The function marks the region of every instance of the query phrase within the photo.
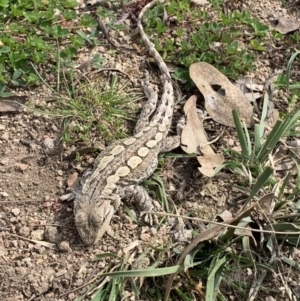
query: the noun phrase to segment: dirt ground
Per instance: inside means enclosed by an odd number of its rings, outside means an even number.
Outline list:
[[[60,201],[59,196],[66,194],[67,180],[73,172],[83,173],[84,169],[92,164],[94,155],[90,155],[80,164],[71,160],[63,160],[60,155],[50,156],[46,150],[58,146],[61,133],[61,120],[24,110],[24,112],[0,115],[0,297],[0,301],[47,300],[59,301],[72,300],[87,290],[85,284],[89,283],[98,272],[104,269],[111,259],[93,260],[95,254],[106,252],[119,253],[126,248],[136,248],[139,255],[148,244],[158,244],[171,238],[173,229],[165,224],[160,229],[139,226],[132,221],[121,206],[112,221],[113,236],[105,235],[97,245],[88,248],[82,244],[75,228],[72,207],[72,202]],[[231,190],[235,179],[231,174],[221,173],[213,179],[206,179],[200,175],[195,164],[191,164],[189,174],[191,178],[181,198],[176,193],[180,186],[187,167],[186,161],[166,158],[164,168],[160,172],[169,196],[183,212],[194,212],[195,216],[209,219],[226,209],[231,210],[239,210],[238,205],[233,206],[231,200],[240,196]],[[270,0],[237,2],[237,9],[249,10],[252,15],[273,28],[277,18],[283,16],[299,17],[299,5],[285,10],[280,0]],[[254,76],[260,84],[278,69],[284,69],[291,52],[274,45],[267,45],[268,51],[257,54],[257,70]],[[33,103],[45,101],[45,87],[29,91],[22,91]],[[132,61],[138,71],[142,60],[137,53]],[[122,64],[128,64],[125,58],[116,56],[120,62],[117,67],[122,69]],[[286,106],[285,100],[280,99],[281,103],[274,103],[278,108]],[[129,205],[133,212],[137,212],[134,206]]]

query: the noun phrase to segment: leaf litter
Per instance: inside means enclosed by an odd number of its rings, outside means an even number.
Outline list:
[[[182,132],[181,138],[181,142],[182,148],[186,153],[191,154],[202,154],[197,156],[197,160],[202,166],[198,168],[201,173],[211,178],[215,173],[214,168],[222,164],[224,160],[223,154],[219,153],[215,153],[211,146],[209,141],[207,140],[207,136],[202,123],[198,117],[197,113],[196,102],[197,99],[195,95],[189,98],[184,106],[184,110],[185,114],[187,120]]]
[[[205,108],[214,121],[224,125],[234,127],[234,123],[231,110],[236,109],[241,119],[246,123],[247,127],[251,127],[253,124],[253,108],[252,106],[244,94],[233,84],[228,79],[228,78],[210,64],[203,62],[198,62],[190,66],[190,76],[202,94],[205,100]]]
[[[76,253],[77,257],[78,258],[74,264],[74,269],[73,267],[72,271],[77,271],[81,264],[82,265],[87,265],[88,269],[95,268],[90,266],[88,262],[89,258],[88,257],[93,253],[87,252],[81,252],[83,251],[77,249],[77,246],[79,243],[78,239],[76,239],[76,231],[72,230],[72,234],[68,229],[68,231],[67,235],[65,235],[66,239],[70,239],[72,248],[73,248]],[[19,245],[15,248],[14,244],[10,249],[13,254],[16,248],[18,252],[18,250],[26,249],[27,245],[22,243],[21,239]],[[216,89],[217,94],[222,96],[222,93],[226,92],[224,88],[221,86],[220,88],[217,84],[212,87],[212,89]],[[46,212],[41,212],[39,213],[43,213],[39,215],[38,221],[42,220],[41,221],[49,219],[51,220],[54,219],[52,215],[47,212],[47,217],[46,219],[42,214]],[[81,279],[75,279],[79,277],[75,276],[71,279],[70,278],[70,283],[75,283],[76,286],[78,286],[78,281]],[[114,243],[114,242],[108,240],[107,239],[103,245],[112,247]],[[39,253],[35,249],[31,251],[33,256],[39,260],[41,263],[41,258],[38,258],[36,253]],[[69,260],[65,258],[64,258],[62,253],[61,255],[59,257],[64,261]],[[69,280],[68,278],[64,279],[65,283],[64,285],[66,285]],[[57,186],[56,188],[53,184],[53,188],[52,192],[57,190]],[[49,131],[49,125],[47,125],[48,129],[45,129],[45,133]],[[198,152],[201,153],[201,149],[198,144]],[[45,291],[50,293],[51,295],[51,288],[50,286],[50,289],[49,289]],[[72,299],[72,295],[70,295],[69,297],[68,295],[68,300]],[[67,211],[71,212],[70,211],[71,208],[67,208],[66,212]],[[19,260],[17,258],[16,260],[17,264],[19,264]],[[229,117],[227,121],[227,119],[225,119],[225,123],[227,122],[228,124]],[[30,209],[29,211],[28,209],[29,214],[31,214],[32,210]],[[125,228],[130,226],[127,224],[125,224]],[[20,289],[21,287],[24,289],[24,285],[20,285]],[[208,140],[206,136],[206,140],[209,144],[209,138]],[[16,125],[18,120],[14,120]],[[28,171],[26,171],[26,176],[28,176]],[[55,174],[53,174],[52,178],[55,178]],[[46,182],[46,181],[42,183],[47,183],[47,185],[50,183]],[[56,258],[57,263],[58,262],[59,258]],[[22,180],[26,183],[26,179]],[[214,235],[216,235],[217,231],[216,232],[215,230]],[[213,170],[213,167],[208,170]],[[42,262],[43,265],[47,262]],[[8,217],[9,217],[9,212],[7,213]],[[28,216],[32,219],[34,217]],[[14,228],[13,221],[12,220],[12,224]],[[127,240],[129,236],[126,236]],[[74,238],[72,237],[75,237],[75,241],[74,243]],[[221,119],[218,115],[217,117]],[[206,240],[207,238],[209,236],[206,236]],[[66,221],[69,222],[69,219]],[[60,285],[60,282],[57,283]],[[199,144],[201,145],[203,142]],[[53,254],[53,256],[55,255],[57,254]],[[46,293],[42,293],[45,294],[46,296]],[[203,123],[202,126],[203,128]],[[46,198],[48,197],[47,195]],[[41,253],[42,255],[42,250]],[[28,298],[30,297],[29,295]],[[26,213],[27,214],[27,210]]]

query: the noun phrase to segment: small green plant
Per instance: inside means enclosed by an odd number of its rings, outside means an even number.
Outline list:
[[[19,1],[2,1],[0,13],[1,22],[0,27],[0,82],[1,86],[21,86],[36,85],[40,80],[31,64],[34,63],[43,74],[54,72],[59,59],[63,59],[65,65],[70,65],[71,61],[77,59],[78,51],[84,46],[94,46],[99,44],[97,24],[96,18],[87,13],[79,14],[76,10],[78,2],[74,0],[44,1],[21,0]],[[116,19],[112,11],[105,10],[104,8],[99,8],[98,13],[101,15],[109,16],[112,22]],[[121,25],[114,25],[115,28],[121,28]]]
[[[255,124],[253,133],[249,132],[246,126],[242,124],[235,109],[233,113],[234,120],[237,131],[237,135],[241,146],[241,153],[230,149],[225,151],[230,158],[221,168],[225,166],[233,171],[250,179],[251,181],[256,179],[266,171],[266,167],[271,165],[270,159],[272,156],[281,138],[290,136],[292,131],[294,130],[300,117],[300,112],[296,109],[283,117],[283,120],[278,120],[266,138],[265,137],[265,119],[267,115],[268,103],[268,97],[266,93],[265,97],[261,120],[259,124]],[[271,176],[269,184],[275,185],[276,180]]]
[[[95,130],[108,142],[128,136],[130,133],[124,123],[127,120],[135,120],[135,116],[137,109],[136,101],[142,97],[142,94],[125,93],[126,85],[122,85],[118,82],[118,78],[114,75],[109,85],[97,84],[93,85],[89,84],[81,84],[75,91],[75,93],[69,94],[69,99],[58,99],[56,103],[57,107],[53,112],[54,115],[63,116],[65,121],[65,129],[64,134],[65,142],[74,142],[75,137],[79,137],[83,140],[88,140],[90,131]]]
[[[252,39],[250,43],[253,48],[254,49],[260,51],[264,51],[265,49],[265,48],[262,44],[262,42],[258,39]]]
[[[28,109],[57,118],[63,118],[63,133],[62,138],[65,143],[74,143],[74,141],[89,141],[92,130],[94,135],[99,135],[108,142],[128,136],[130,133],[125,123],[127,121],[132,121],[136,120],[137,107],[137,101],[143,97],[143,94],[134,92],[127,92],[127,84],[121,84],[117,76],[113,76],[108,84],[103,80],[103,82],[89,83],[80,83],[76,86],[69,87],[69,83],[70,79],[66,79],[66,75],[64,75],[62,83],[58,86],[61,90],[56,91],[41,78],[45,85],[52,90],[56,98],[54,105],[40,109],[33,107],[28,107]],[[98,63],[97,57],[95,62]],[[68,76],[76,76],[71,74]],[[38,74],[39,78],[42,75]]]
[[[289,60],[287,65],[286,72],[279,75],[277,79],[276,84],[279,88],[287,90],[288,92],[292,92],[291,103],[292,108],[295,105],[299,99],[300,95],[300,81],[294,82],[296,83],[291,83],[291,76],[292,68],[293,64],[296,60],[299,65],[299,58],[298,61],[297,58],[300,53],[300,51],[296,50],[291,56]]]
[[[163,55],[167,59],[181,66],[175,70],[174,77],[179,80],[188,81],[187,88],[190,84],[188,72],[188,68],[191,64],[199,61],[203,61],[212,64],[216,67],[223,73],[232,79],[236,79],[245,71],[254,69],[254,55],[247,49],[251,48],[258,51],[264,51],[263,40],[269,28],[254,18],[247,12],[240,13],[235,11],[227,15],[221,13],[219,1],[214,1],[215,9],[219,14],[219,18],[212,19],[209,12],[201,10],[196,7],[191,8],[190,1],[185,0],[181,1],[171,1],[167,7],[168,16],[175,16],[177,21],[181,26],[175,25],[174,29],[166,26],[158,16],[163,15],[163,6],[159,5],[146,14],[148,31],[152,30],[160,35],[154,41],[156,47]],[[239,28],[242,26],[246,27],[248,31],[253,35],[249,45],[242,45],[239,41],[243,39],[243,31]]]

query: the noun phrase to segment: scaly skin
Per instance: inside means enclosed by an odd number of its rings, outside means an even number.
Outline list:
[[[138,26],[140,35],[146,46],[158,65],[162,75],[163,83],[163,92],[159,103],[156,109],[157,98],[157,94],[149,88],[147,92],[151,95],[148,103],[144,109],[137,124],[134,136],[116,141],[108,147],[96,158],[92,172],[83,182],[80,190],[76,195],[74,206],[75,222],[79,235],[85,244],[90,245],[95,244],[109,229],[109,225],[113,215],[120,205],[122,198],[134,195],[138,201],[141,211],[150,211],[155,208],[152,201],[139,184],[150,176],[155,170],[157,166],[159,153],[168,151],[179,146],[179,136],[167,137],[171,125],[173,113],[174,97],[173,87],[168,69],[162,58],[148,38],[143,29],[142,24],[142,18],[146,10],[154,6],[156,2],[155,0],[144,7],[140,13],[138,19]],[[145,220],[150,224],[154,224],[157,220],[151,215],[146,215]],[[149,117],[156,108],[153,118],[149,122]]]

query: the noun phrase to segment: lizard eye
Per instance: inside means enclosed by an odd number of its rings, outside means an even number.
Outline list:
[[[75,215],[75,223],[78,224],[86,224],[87,222],[87,214],[85,212],[81,211],[81,212]]]
[[[95,213],[91,213],[89,216],[88,221],[90,226],[91,225],[98,225],[103,223],[103,216]]]

